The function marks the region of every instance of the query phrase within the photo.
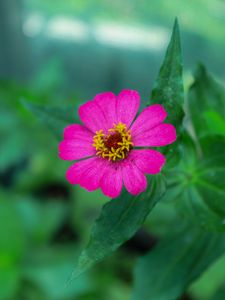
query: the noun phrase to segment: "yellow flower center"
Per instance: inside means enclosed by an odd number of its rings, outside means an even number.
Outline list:
[[[93,146],[94,146],[96,150],[96,154],[101,157],[106,158],[113,161],[121,160],[127,157],[128,153],[132,149],[133,145],[131,138],[130,130],[127,130],[127,129],[126,125],[120,122],[118,124],[114,124],[113,123],[114,127],[108,130],[108,134],[103,133],[103,130],[96,131],[96,133],[94,137],[93,138]]]

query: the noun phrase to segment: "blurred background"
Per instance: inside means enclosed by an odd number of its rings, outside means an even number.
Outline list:
[[[21,98],[33,103],[44,104],[54,107],[69,107],[68,118],[76,118],[77,108],[80,104],[90,99],[97,93],[110,90],[116,93],[125,88],[138,90],[142,98],[147,100],[161,63],[170,37],[174,20],[177,15],[180,24],[184,63],[184,73],[185,89],[192,82],[191,73],[197,62],[203,62],[207,67],[222,83],[225,79],[224,57],[225,49],[225,0],[156,1],[140,0],[91,0],[87,1],[79,0],[0,0],[0,197],[0,300],[64,300],[68,299],[89,300],[126,300],[130,298],[132,282],[132,270],[138,256],[151,249],[160,237],[164,236],[168,229],[176,230],[179,217],[169,203],[160,203],[153,212],[143,228],[115,254],[81,277],[67,288],[64,288],[64,282],[70,275],[81,248],[87,242],[91,226],[102,206],[107,200],[99,191],[89,193],[78,187],[72,187],[65,181],[65,172],[69,164],[59,160],[57,152],[57,140],[53,134],[21,104]],[[182,299],[209,299],[225,277],[225,260],[223,257],[208,273],[192,287],[188,295],[184,295]]]

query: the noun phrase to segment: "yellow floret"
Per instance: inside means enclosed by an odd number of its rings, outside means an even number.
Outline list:
[[[108,134],[103,133],[103,130],[96,131],[95,135],[93,138],[93,144],[91,144],[95,147],[96,151],[96,155],[100,156],[101,157],[109,159],[107,160],[115,161],[120,160],[126,158],[128,153],[131,149],[133,146],[131,134],[130,130],[127,130],[126,124],[121,123],[120,121],[118,124],[113,124],[113,128],[112,128],[108,130]],[[106,145],[106,141],[115,134],[119,134],[122,140],[122,141],[118,142],[116,146],[116,148],[112,147],[108,148]]]

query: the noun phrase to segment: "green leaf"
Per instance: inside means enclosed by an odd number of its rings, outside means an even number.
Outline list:
[[[222,286],[215,294],[212,298],[209,299],[211,300],[224,300],[225,298],[225,286]]]
[[[114,199],[104,205],[100,216],[96,221],[93,226],[89,243],[80,256],[76,267],[71,279],[75,278],[98,262],[102,260],[111,254],[122,244],[134,235],[143,223],[149,213],[165,191],[165,183],[163,175],[157,175],[150,178],[147,190],[146,192],[134,197],[126,192],[116,199]]]
[[[207,269],[201,277],[192,284],[189,290],[190,294],[194,296],[194,298],[199,299],[211,299],[211,295],[212,297],[218,290],[224,282],[225,274],[225,255],[223,254],[214,264]]]
[[[224,253],[225,241],[225,236],[220,234],[210,234],[202,232],[194,232],[191,228],[188,234],[182,234],[177,237],[169,237],[163,240],[148,254],[139,260],[136,267],[134,276],[135,276],[133,300],[145,299],[164,300],[174,300],[180,297],[191,283],[203,273],[207,267],[211,264],[220,256]]]
[[[214,79],[207,71],[203,65],[199,65],[194,75],[194,82],[192,85],[188,94],[188,105],[190,113],[191,120],[198,138],[202,137],[209,134],[225,134],[225,125],[224,121],[225,117],[225,91],[224,87],[214,80]]]
[[[26,108],[35,114],[42,122],[48,126],[57,138],[57,139],[61,139],[62,137],[63,132],[64,128],[70,124],[75,123],[79,123],[79,120],[75,119],[75,115],[76,107],[74,106],[67,106],[63,108],[61,107],[50,107],[38,104],[34,104],[23,99],[21,101],[25,108]]]
[[[168,113],[167,122],[173,124],[176,128],[179,133],[181,130],[183,115],[184,115],[182,106],[184,101],[183,87],[182,74],[182,61],[180,40],[178,20],[175,20],[172,36],[166,53],[164,61],[160,69],[158,77],[154,88],[153,89],[151,97],[150,104],[155,103],[162,104]]]
[[[216,135],[218,134],[221,135],[225,136],[225,122],[223,118],[215,111],[210,110],[204,112],[203,115],[206,126],[206,130],[209,134]]]
[[[225,143],[225,139],[213,137],[199,140],[203,146],[204,151],[203,155],[199,156],[192,142],[187,138],[182,147],[181,145],[182,158],[178,165],[174,168],[170,170],[167,170],[166,174],[168,179],[167,182],[168,191],[165,195],[164,200],[174,201],[183,215],[187,216],[198,226],[204,226],[206,229],[224,231],[225,229],[225,179],[224,175],[225,165],[225,158],[222,149],[224,149]]]

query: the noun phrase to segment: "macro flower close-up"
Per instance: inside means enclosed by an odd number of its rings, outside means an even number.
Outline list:
[[[156,174],[160,172],[166,160],[163,154],[155,150],[149,148],[156,147],[165,146],[172,143],[176,140],[176,131],[173,125],[162,122],[167,118],[167,113],[161,104],[155,104],[147,107],[137,116],[140,105],[140,97],[137,91],[131,90],[123,90],[117,97],[111,92],[106,92],[95,96],[93,100],[87,102],[80,106],[78,113],[83,125],[77,124],[72,124],[65,128],[64,133],[64,140],[59,143],[59,157],[64,160],[69,160],[76,161],[68,170],[66,174],[67,180],[72,184],[78,184],[89,191],[93,191],[100,188],[105,195],[112,198],[118,197],[124,185],[128,192],[133,195],[137,195],[145,190],[147,186],[146,174]]]
[[[205,0],[185,1],[131,0],[122,1],[78,0],[63,1],[41,0],[0,0],[0,76],[0,210],[0,300],[225,300],[225,71],[224,64],[225,42],[225,0]]]

